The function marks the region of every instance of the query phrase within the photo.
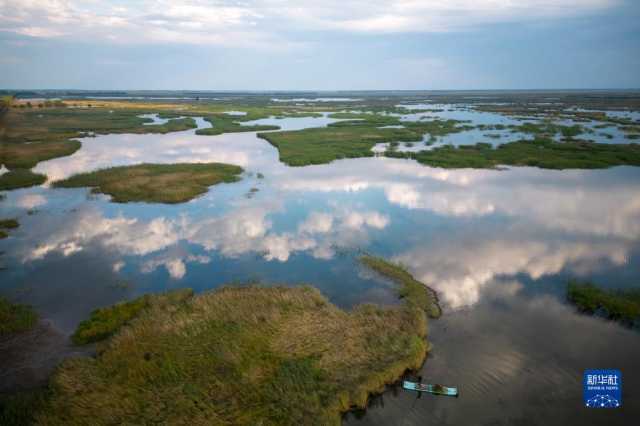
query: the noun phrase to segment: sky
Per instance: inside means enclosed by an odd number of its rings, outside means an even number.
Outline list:
[[[640,0],[317,0],[184,0],[0,0],[0,88],[8,89],[289,90],[393,90],[640,88]]]

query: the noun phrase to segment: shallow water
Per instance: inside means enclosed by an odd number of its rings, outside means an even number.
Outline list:
[[[418,400],[402,390],[388,390],[362,417],[348,414],[346,423],[403,424],[567,424],[579,418],[581,424],[596,424],[608,415],[582,409],[581,379],[584,368],[622,368],[625,391],[622,410],[605,418],[614,425],[639,414],[640,396],[634,389],[639,385],[640,334],[600,319],[582,316],[564,302],[565,285],[569,278],[590,279],[602,285],[623,288],[640,283],[640,168],[618,167],[605,170],[559,171],[512,167],[505,170],[445,170],[426,167],[412,161],[379,157],[336,161],[326,165],[292,168],[279,163],[277,150],[251,132],[198,137],[193,130],[162,135],[107,135],[82,139],[82,149],[70,156],[40,163],[36,169],[54,180],[103,167],[148,162],[227,162],[246,169],[241,182],[213,186],[206,195],[181,205],[117,204],[86,189],[53,189],[45,186],[7,192],[0,204],[0,217],[17,217],[22,225],[0,244],[2,267],[0,293],[20,302],[30,303],[61,332],[68,334],[95,308],[145,293],[189,286],[200,292],[230,282],[313,283],[337,305],[347,308],[361,302],[397,303],[392,285],[357,265],[357,254],[366,251],[404,263],[417,278],[436,289],[444,306],[444,317],[430,323],[433,351],[422,370],[423,380],[458,386],[462,394],[457,400],[425,396]],[[326,124],[327,117],[273,119],[285,129]],[[197,118],[198,126],[209,125]]]

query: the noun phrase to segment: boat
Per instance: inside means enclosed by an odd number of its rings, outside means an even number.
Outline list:
[[[454,387],[449,387],[438,384],[426,384],[408,381],[403,381],[403,389],[421,392],[425,392],[437,395],[452,396],[458,397],[458,389]]]

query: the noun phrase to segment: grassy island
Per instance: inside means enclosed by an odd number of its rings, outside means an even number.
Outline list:
[[[350,120],[333,123],[326,127],[291,131],[260,133],[256,136],[266,140],[278,149],[281,162],[291,166],[302,166],[314,164],[324,164],[338,159],[349,158],[368,157],[375,156],[371,149],[378,143],[395,142],[400,141],[413,142],[422,140],[425,134],[436,136],[459,132],[465,130],[467,126],[458,126],[461,122],[453,120],[437,120],[426,122],[400,122],[397,118],[368,114],[339,113],[330,115],[335,118],[350,118]],[[390,128],[385,126],[401,124],[405,127]]]
[[[2,239],[8,237],[8,230],[18,228],[19,226],[19,222],[15,219],[0,219],[0,239]]]
[[[30,306],[26,305],[10,303],[6,298],[0,296],[0,336],[4,336],[10,334],[22,332],[28,330],[34,326],[37,320],[37,315]]]
[[[226,287],[197,295],[185,290],[150,296],[103,310],[81,325],[78,332],[90,341],[113,335],[98,344],[97,358],[67,359],[53,376],[46,402],[36,415],[36,423],[43,425],[94,424],[193,424],[276,425],[340,425],[342,413],[353,407],[365,408],[369,393],[382,391],[385,384],[397,380],[405,370],[419,368],[426,355],[426,316],[411,292],[403,305],[385,308],[373,305],[361,305],[345,312],[332,304],[314,287]]]
[[[606,290],[596,286],[591,283],[583,283],[572,281],[568,284],[567,297],[570,302],[577,306],[580,311],[591,314],[598,313],[609,319],[617,321],[629,326],[632,326],[640,320],[640,289],[622,290]]]
[[[224,182],[228,183],[237,181],[243,170],[240,166],[217,163],[182,163],[178,164],[144,164],[109,168],[87,173],[78,174],[60,181],[54,182],[53,186],[62,188],[93,187],[93,192],[111,195],[113,202],[122,202],[179,203],[188,201],[206,192],[210,186]]]
[[[204,119],[210,123],[212,127],[199,129],[195,133],[199,135],[219,135],[225,133],[250,132],[273,130],[277,130],[281,127],[272,125],[241,125],[238,117],[234,117],[223,114],[219,114],[221,115],[205,117]]]
[[[30,170],[24,169],[15,169],[0,175],[0,191],[9,190],[40,185],[46,182],[47,178],[44,174],[35,173]]]
[[[575,140],[560,142],[542,138],[531,141],[525,140],[503,144],[494,149],[490,144],[482,143],[474,145],[465,145],[457,147],[449,146],[440,147],[429,151],[411,152],[400,152],[388,151],[385,155],[389,157],[400,158],[412,158],[425,165],[446,168],[493,168],[500,165],[523,166],[529,166],[550,169],[598,169],[621,165],[627,165],[640,166],[640,144],[604,144]]]

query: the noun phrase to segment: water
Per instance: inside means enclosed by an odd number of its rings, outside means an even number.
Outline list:
[[[639,379],[640,334],[604,320],[581,315],[565,303],[565,285],[569,278],[590,279],[606,287],[626,288],[640,283],[640,168],[618,167],[605,170],[561,171],[520,168],[501,170],[445,170],[426,167],[410,160],[379,158],[341,160],[326,165],[292,168],[279,163],[277,150],[251,132],[199,137],[192,130],[161,135],[111,135],[83,138],[82,149],[72,155],[40,163],[36,169],[54,180],[103,167],[148,162],[227,162],[245,168],[241,182],[213,186],[206,195],[180,205],[110,203],[105,195],[91,195],[89,189],[55,189],[45,186],[7,192],[0,204],[0,217],[17,217],[22,225],[0,244],[2,267],[0,293],[20,302],[31,303],[64,339],[93,309],[149,292],[189,287],[201,292],[231,282],[312,283],[342,308],[364,302],[397,303],[393,285],[362,268],[356,258],[362,250],[402,262],[419,279],[436,289],[444,306],[443,318],[429,322],[433,351],[421,372],[425,381],[459,386],[462,395],[457,400],[415,395],[393,388],[374,400],[365,415],[348,414],[346,424],[569,424],[626,423],[640,412]],[[624,376],[624,408],[616,413],[593,412],[582,408],[581,379],[584,368],[620,368]],[[286,129],[327,124],[327,117],[272,119]],[[210,125],[197,118],[198,127]]]

